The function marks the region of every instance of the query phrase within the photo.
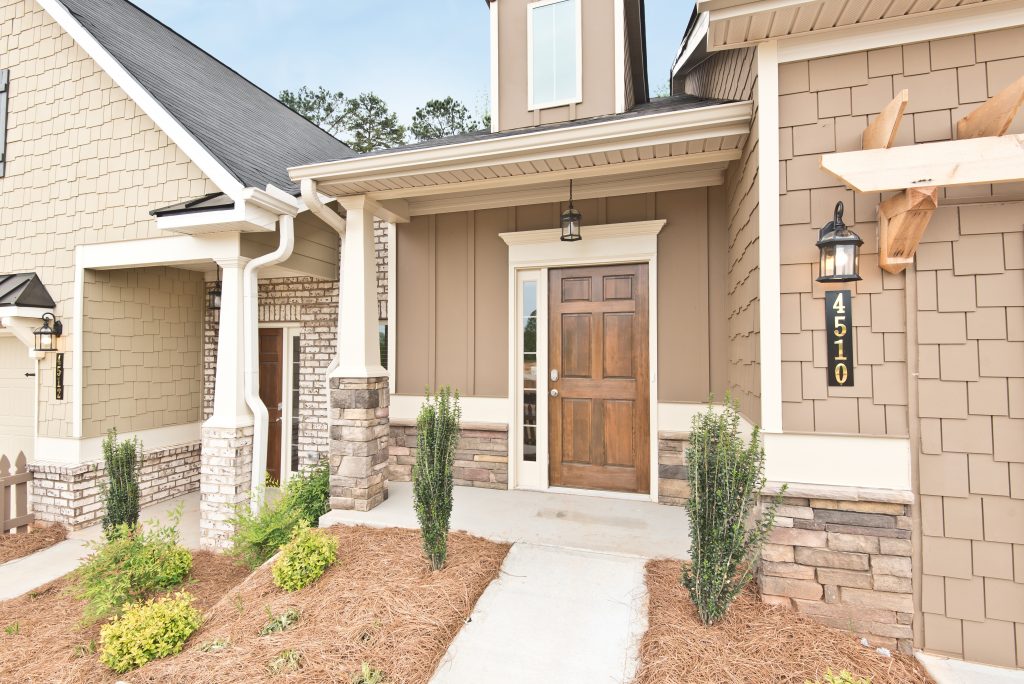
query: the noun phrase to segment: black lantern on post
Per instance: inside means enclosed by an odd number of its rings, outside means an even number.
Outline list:
[[[63,327],[61,322],[51,313],[45,313],[42,317],[42,326],[34,331],[35,343],[35,351],[44,353],[56,350],[56,339],[62,335]]]
[[[862,279],[859,273],[859,248],[864,242],[857,234],[849,230],[843,221],[844,206],[842,202],[836,203],[833,220],[820,229],[819,238],[816,244],[820,251],[820,267],[817,281],[824,283],[857,281]]]
[[[561,214],[561,241],[571,242],[582,240],[581,232],[582,214],[573,207],[572,180],[570,180],[570,187],[569,204],[568,209]]]
[[[221,306],[222,290],[222,284],[220,272],[220,268],[218,265],[218,277],[208,293],[208,310],[220,310]]]

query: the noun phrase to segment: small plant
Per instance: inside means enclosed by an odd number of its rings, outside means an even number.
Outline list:
[[[171,524],[165,527],[150,522],[150,529],[144,532],[137,528],[122,524],[108,530],[109,539],[92,546],[95,552],[75,573],[71,591],[76,598],[87,600],[83,617],[86,623],[116,615],[125,604],[145,600],[156,592],[173,588],[185,580],[192,567],[192,556],[188,550],[178,545],[177,526],[181,513],[180,507],[171,517]]]
[[[153,660],[179,653],[187,640],[201,625],[202,617],[199,611],[192,606],[193,597],[186,593],[179,593],[171,597],[128,605],[121,616],[101,628],[100,639],[100,661],[119,674],[140,667]]]
[[[458,390],[453,395],[450,388],[446,386],[440,389],[433,401],[428,393],[417,419],[417,443],[416,458],[412,472],[414,504],[421,531],[424,550],[430,562],[431,568],[436,571],[443,567],[447,556],[447,541],[453,502],[453,480],[454,455],[458,444],[461,413]]]
[[[276,675],[284,672],[301,668],[301,653],[295,650],[289,649],[280,652],[276,657],[272,659],[268,665],[268,670],[271,675]]]
[[[81,644],[74,647],[73,658],[81,658],[96,653],[97,649],[97,643],[95,638],[86,644]]]
[[[871,684],[870,678],[866,678],[856,677],[846,670],[841,671],[838,675],[833,674],[830,668],[825,673],[823,680],[816,682],[805,681],[805,684]]]
[[[233,596],[233,604],[236,611],[238,615],[243,614],[245,610],[244,601],[241,594],[238,593]]]
[[[739,416],[733,402],[727,397],[725,409],[720,411],[712,407],[694,416],[686,454],[690,478],[691,494],[685,505],[689,514],[692,562],[684,568],[682,580],[704,624],[712,624],[722,618],[733,600],[752,578],[764,541],[772,529],[781,494],[768,506],[759,519],[754,519],[764,485],[764,452],[756,426],[746,447],[739,433]]]
[[[320,517],[329,511],[330,472],[327,463],[323,463],[305,473],[297,473],[291,476],[286,487],[285,498],[289,507],[300,512],[302,517],[310,527],[318,527]]]
[[[384,674],[379,670],[371,667],[369,663],[363,662],[360,671],[352,676],[351,684],[383,684],[384,680]]]
[[[17,636],[20,632],[20,624],[17,620],[15,622],[4,627],[4,632],[9,636]]]
[[[287,591],[297,591],[316,581],[337,558],[338,546],[337,538],[321,531],[308,528],[304,521],[296,529],[292,539],[282,550],[272,569],[273,580],[276,586]]]
[[[231,644],[228,639],[216,639],[202,645],[200,648],[201,651],[207,653],[216,653],[230,648]]]
[[[113,529],[120,525],[134,526],[138,523],[140,507],[138,478],[141,465],[141,445],[137,439],[119,441],[117,430],[112,428],[102,442],[102,447],[107,477],[101,488],[106,510],[102,522],[103,530],[109,535]]]
[[[267,613],[269,619],[259,631],[259,636],[267,636],[271,634],[285,631],[296,624],[299,620],[301,616],[299,610],[291,609],[278,616],[275,617],[268,606]]]
[[[301,512],[290,506],[284,496],[276,501],[263,503],[256,513],[252,512],[248,503],[239,504],[229,522],[235,529],[230,553],[249,568],[254,570],[272,557],[278,549],[289,541],[294,530],[302,518]],[[255,496],[262,498],[262,492],[254,492]]]

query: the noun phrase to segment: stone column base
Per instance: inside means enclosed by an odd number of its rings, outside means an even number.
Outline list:
[[[248,501],[252,487],[251,474],[253,451],[253,427],[223,428],[203,426],[202,431],[202,447],[200,471],[200,548],[211,550],[230,549],[234,528],[229,522],[238,504]]]
[[[367,511],[382,503],[387,497],[389,410],[389,382],[387,377],[361,378],[341,378],[333,377],[329,379],[330,395],[330,448],[329,452],[331,493],[330,504],[332,509]]]

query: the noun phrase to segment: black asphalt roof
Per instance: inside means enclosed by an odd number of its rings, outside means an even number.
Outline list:
[[[692,109],[733,102],[731,100],[705,99],[690,95],[676,95],[667,97],[654,98],[647,102],[635,106],[626,112],[516,129],[511,129],[493,133],[485,129],[416,143],[367,153],[359,155],[361,157],[383,155],[410,150],[425,149],[470,142],[504,138],[530,134],[544,131],[574,127],[611,121],[635,118],[673,111]]]
[[[55,304],[42,282],[35,273],[20,273],[14,274],[0,275],[0,307],[12,306],[42,308],[53,308]]]
[[[233,70],[131,3],[126,0],[59,0],[69,11],[128,72],[233,175],[245,186],[263,189],[269,182],[288,192],[298,193],[298,186],[289,179],[286,169],[290,167],[351,157],[355,154],[349,147],[292,110]]]

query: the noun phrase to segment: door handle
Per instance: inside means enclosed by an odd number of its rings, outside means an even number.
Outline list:
[[[551,389],[550,392],[550,396],[553,397],[557,398],[559,395],[559,393],[557,389]]]

